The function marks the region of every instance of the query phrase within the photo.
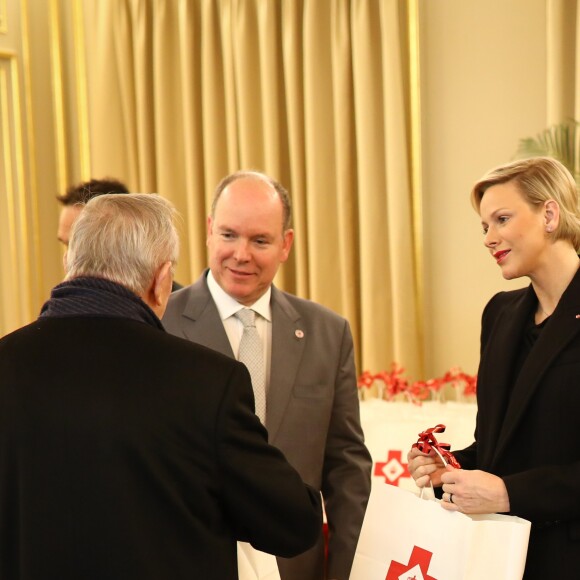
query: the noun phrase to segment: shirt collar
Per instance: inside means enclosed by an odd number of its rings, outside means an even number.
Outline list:
[[[222,321],[232,316],[245,307],[225,292],[217,282],[210,269],[207,276],[208,287],[211,295],[215,303]],[[270,304],[271,294],[271,286],[269,286],[266,292],[253,304],[248,307],[253,310],[268,321],[271,321],[271,308]]]

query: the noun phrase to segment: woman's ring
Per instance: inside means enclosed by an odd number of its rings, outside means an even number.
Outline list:
[[[454,503],[453,500],[453,494],[450,493],[449,496],[449,501],[450,503]]]

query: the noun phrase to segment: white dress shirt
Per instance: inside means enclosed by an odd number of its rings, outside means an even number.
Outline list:
[[[218,284],[210,270],[207,276],[208,288],[215,303],[235,357],[238,359],[239,346],[243,330],[243,324],[235,315],[238,311],[246,307],[227,294]],[[272,321],[270,300],[271,296],[271,287],[253,304],[247,307],[256,312],[256,328],[263,344],[263,352],[266,369],[266,391],[270,380],[270,366]]]

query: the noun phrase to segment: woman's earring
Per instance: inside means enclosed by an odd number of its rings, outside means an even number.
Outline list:
[[[551,233],[553,230],[552,226],[546,226],[546,231],[547,233]]]

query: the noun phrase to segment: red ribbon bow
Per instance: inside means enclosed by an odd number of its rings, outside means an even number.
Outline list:
[[[446,462],[455,468],[460,469],[461,467],[458,461],[450,451],[450,444],[446,443],[439,443],[434,434],[445,432],[446,426],[442,424],[439,424],[434,427],[426,430],[419,434],[419,439],[412,447],[417,449],[422,452],[428,454],[433,449]]]

